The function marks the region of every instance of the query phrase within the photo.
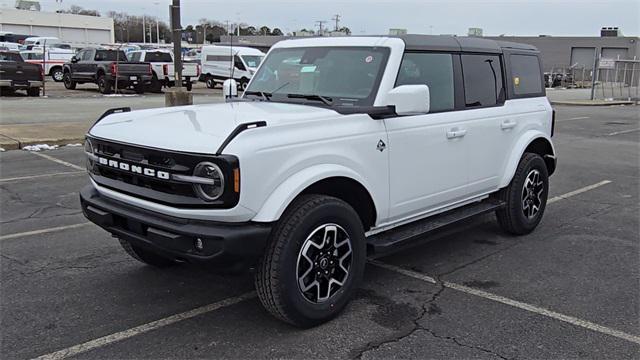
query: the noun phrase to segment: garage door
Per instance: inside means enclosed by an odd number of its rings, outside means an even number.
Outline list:
[[[571,51],[571,66],[574,66],[576,68],[580,68],[584,67],[587,68],[592,68],[593,66],[595,55],[595,47],[573,47]]]

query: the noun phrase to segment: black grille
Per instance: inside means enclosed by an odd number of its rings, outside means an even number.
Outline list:
[[[100,185],[113,190],[137,197],[172,206],[193,208],[202,207],[229,207],[237,202],[237,195],[230,197],[225,195],[216,201],[210,202],[205,201],[198,197],[192,184],[163,179],[117,168],[97,162],[93,162],[90,171],[92,179]],[[113,142],[95,138],[89,138],[93,146],[95,156],[102,158],[157,171],[162,171],[176,175],[192,175],[194,167],[202,161],[209,161],[217,163],[223,170],[225,176],[232,175],[232,166],[237,166],[237,161],[233,157],[230,164],[228,159],[211,155],[178,152],[148,148]]]

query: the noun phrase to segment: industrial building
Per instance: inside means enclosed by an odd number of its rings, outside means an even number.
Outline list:
[[[570,36],[549,36],[545,35],[535,36],[484,36],[484,38],[505,41],[509,41],[529,44],[537,47],[541,52],[545,71],[551,72],[562,69],[577,68],[592,69],[596,55],[606,59],[640,59],[640,47],[638,43],[640,39],[636,36],[623,36],[619,28],[601,28],[601,36],[586,37]],[[238,45],[258,48],[264,51],[268,50],[272,45],[281,40],[295,38],[284,36],[241,36],[233,38],[233,42]],[[481,37],[482,29],[472,28],[471,35]],[[230,41],[229,36],[222,36],[221,40],[228,45]]]
[[[68,43],[75,47],[80,47],[88,45],[96,45],[114,42],[114,21],[110,18],[70,14],[35,11],[6,8],[0,8],[0,32],[7,32],[26,35],[39,36],[57,37],[65,43]]]

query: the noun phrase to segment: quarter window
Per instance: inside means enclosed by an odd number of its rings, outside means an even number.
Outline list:
[[[511,83],[513,87],[514,94],[518,96],[538,96],[543,92],[540,71],[540,65],[537,56],[529,55],[510,55],[511,77]]]
[[[505,94],[502,76],[502,66],[499,55],[486,55],[475,54],[471,55],[461,55],[462,61],[466,108],[494,106],[504,102]]]
[[[424,84],[428,86],[430,91],[430,111],[434,112],[452,110],[454,109],[454,80],[452,55],[448,54],[428,53],[405,53],[403,59],[395,86],[406,85],[415,85]]]

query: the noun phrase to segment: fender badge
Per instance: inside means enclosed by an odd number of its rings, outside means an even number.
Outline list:
[[[386,148],[386,144],[381,140],[380,139],[377,145],[377,150],[381,152]]]

